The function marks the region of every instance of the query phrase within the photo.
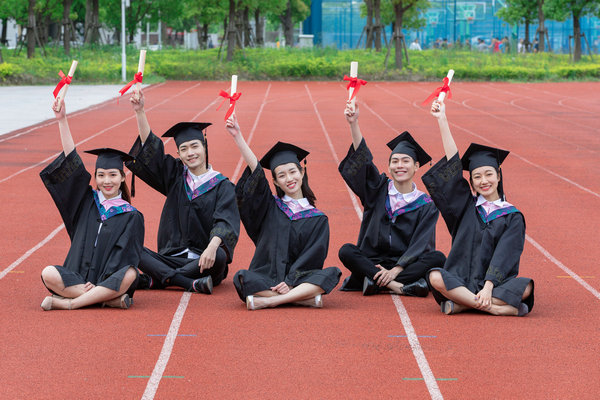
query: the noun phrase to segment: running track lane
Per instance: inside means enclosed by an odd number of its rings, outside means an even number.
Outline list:
[[[387,393],[428,396],[404,333],[393,303],[386,295],[364,300],[360,295],[335,293],[325,298],[326,310],[286,309],[253,313],[246,313],[229,280],[214,296],[192,296],[180,334],[189,334],[188,325],[198,336],[178,336],[172,359],[160,384],[158,398],[171,394],[198,393],[264,393],[265,382],[277,393],[292,387],[300,398],[305,393],[359,396],[363,393]],[[523,275],[533,277],[538,285],[536,308],[529,318],[493,318],[471,314],[449,317],[441,316],[431,300],[402,298],[436,378],[439,385],[445,398],[458,398],[466,392],[487,388],[499,398],[523,397],[585,397],[595,389],[598,368],[590,356],[597,352],[593,328],[586,321],[597,320],[597,299],[571,279],[557,277],[565,274],[531,245],[526,245],[522,266]],[[55,388],[62,393],[80,393],[77,386],[91,381],[92,399],[115,390],[138,398],[146,385],[144,378],[122,378],[122,371],[133,365],[147,365],[148,376],[163,343],[155,337],[122,338],[127,354],[118,351],[101,333],[73,335],[57,324],[66,317],[61,313],[40,313],[38,305],[43,295],[37,276],[46,259],[62,259],[67,245],[65,236],[51,241],[28,259],[27,265],[1,279],[6,310],[18,308],[25,311],[17,322],[12,313],[2,319],[10,322],[2,336],[10,334],[3,343],[19,350],[19,358],[3,358],[20,368],[11,368],[8,379],[18,389],[40,394],[39,386]],[[584,262],[586,256],[597,259],[598,247],[585,223],[577,227],[578,214],[584,212],[593,217],[595,198],[547,172],[558,163],[550,157],[539,162],[547,171],[513,159],[504,166],[509,199],[525,212],[529,235],[566,265],[580,274],[597,289],[598,270],[596,264]],[[276,138],[291,140],[298,133],[307,133],[306,145],[312,152],[308,162],[311,181],[322,207],[330,217],[332,237],[328,262],[339,265],[336,254],[341,243],[354,241],[359,227],[347,191],[337,173],[308,99],[289,100],[303,89],[296,84],[278,82],[257,128],[254,150],[261,156]],[[422,84],[381,84],[404,97],[384,106],[373,92],[361,91],[363,131],[382,169],[389,153],[384,144],[394,133],[388,125],[407,128],[421,140],[421,133],[428,135],[423,144],[432,155],[442,154],[436,123],[425,111],[410,105],[432,88]],[[128,332],[139,332],[140,328],[161,327],[165,334],[181,295],[168,292],[138,292],[134,309],[127,311],[127,322],[117,310],[92,310],[69,314],[68,328],[84,331],[112,322],[118,326],[129,324]],[[343,156],[350,142],[347,125],[342,116],[344,91],[341,84],[310,83],[310,87],[339,158]],[[489,133],[487,127],[473,121],[473,111],[448,104],[448,114],[460,149],[474,139],[470,131],[499,144],[510,139],[510,132]],[[237,110],[244,133],[248,134],[265,93],[265,84],[247,83],[246,104]],[[148,113],[152,126],[160,133],[174,121],[188,119],[195,114],[182,105],[169,105]],[[148,244],[152,247],[161,199],[141,186],[136,203],[146,214]],[[43,365],[57,365],[66,358],[82,371],[59,371],[75,385],[48,378]],[[22,206],[15,195],[9,197],[14,215],[2,225],[17,228],[24,215],[41,215]],[[235,269],[248,264],[253,248],[244,234],[236,255]],[[579,213],[559,207],[539,207],[539,203],[559,191],[561,201],[576,204]],[[211,152],[231,151],[232,141],[224,135],[210,142]],[[238,157],[236,148],[231,157],[223,157],[221,171],[231,175]],[[210,88],[194,90],[194,97],[208,98],[225,85],[216,83]],[[212,132],[218,132],[223,113],[207,110],[206,119],[218,122]],[[36,169],[31,178],[18,180],[26,186],[41,186]],[[42,376],[37,386],[26,387],[22,377]],[[448,234],[438,226],[440,248],[449,245]],[[31,247],[15,242],[19,254],[2,265],[9,264]],[[518,145],[508,148],[526,157],[532,150]],[[273,334],[256,337],[256,330],[272,326]],[[168,84],[173,93],[189,85],[176,82]],[[123,149],[132,142],[130,133],[118,133],[123,137]],[[55,130],[49,134],[55,150],[59,144]],[[292,118],[303,119],[304,125],[289,126]],[[54,227],[61,223],[52,211],[42,219],[56,218]],[[221,335],[229,335],[233,341],[220,340]],[[565,299],[557,305],[547,299]],[[555,145],[538,141],[537,147]],[[333,344],[328,340],[331,330],[335,337]],[[39,342],[52,342],[50,350]],[[52,209],[46,194],[45,207]],[[569,250],[580,245],[585,251]],[[367,107],[380,116],[368,114]],[[39,327],[44,321],[51,329]],[[387,329],[384,341],[379,334]],[[566,176],[575,182],[579,176]],[[530,187],[539,194],[532,197]],[[36,360],[33,369],[28,360]],[[148,104],[153,100],[148,90]]]

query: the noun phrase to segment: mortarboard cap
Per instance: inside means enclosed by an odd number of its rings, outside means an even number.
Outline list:
[[[474,143],[471,144],[461,159],[463,170],[472,172],[475,169],[484,166],[490,166],[498,169],[509,153],[509,151]]]
[[[175,141],[177,148],[183,143],[196,139],[201,140],[204,145],[205,141],[204,131],[208,126],[213,125],[210,123],[202,122],[181,122],[176,124],[167,130],[161,137],[173,137]]]
[[[116,169],[123,170],[123,163],[126,161],[131,161],[135,159],[128,154],[119,150],[114,149],[110,148],[100,148],[84,151],[86,153],[92,154],[97,156],[97,159],[95,168],[110,169]]]
[[[410,134],[409,132],[405,131],[392,140],[387,145],[392,151],[391,155],[396,154],[405,154],[411,157],[422,166],[431,161],[431,157],[425,151],[416,141]]]
[[[261,158],[260,163],[262,167],[273,171],[276,167],[283,164],[292,163],[298,164],[310,153],[292,144],[282,142],[278,142]]]

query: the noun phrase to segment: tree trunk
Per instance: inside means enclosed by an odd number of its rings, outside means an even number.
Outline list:
[[[99,28],[100,27],[99,20],[99,0],[86,0],[86,10],[84,27],[84,44],[98,44],[100,39]]]
[[[401,70],[403,67],[403,54],[402,43],[401,39],[403,34],[402,33],[403,16],[404,10],[401,4],[395,4],[394,7],[395,16],[394,31],[395,57],[395,64],[397,69]]]
[[[580,23],[579,14],[573,13],[573,26],[574,48],[573,58],[574,62],[580,61],[582,53],[581,42],[581,27]]]
[[[3,59],[1,45],[0,48],[0,64],[4,63]]]
[[[284,15],[280,16],[280,19],[283,26],[284,32],[285,42],[286,40],[286,46],[291,47],[293,46],[293,30],[294,28],[292,20],[292,7],[291,0],[288,0],[286,8]]]
[[[545,33],[546,29],[544,25],[545,20],[545,16],[543,10],[544,0],[538,0],[538,21],[539,19],[538,28],[538,52],[545,52]]]
[[[242,14],[242,20],[244,32],[244,47],[251,47],[252,43],[251,37],[252,35],[250,23],[250,12],[248,7],[245,7]]]
[[[375,48],[377,52],[380,52],[382,48],[381,44],[382,42],[382,32],[383,26],[381,22],[381,0],[374,0],[374,13],[375,21],[374,34]]]
[[[373,0],[364,0],[367,11],[365,30],[366,38],[365,48],[370,49],[373,47]]]
[[[35,0],[28,0],[28,15],[27,38],[27,58],[33,58],[35,54],[35,9],[34,11],[35,4]]]
[[[264,29],[264,24],[265,20],[263,19],[265,18],[260,15],[260,10],[257,8],[255,12],[255,40],[256,46],[262,47],[264,44],[264,37],[263,33]]]
[[[8,18],[3,18],[2,21],[2,31],[0,37],[0,45],[3,45],[7,43],[7,38],[6,40],[7,34],[7,32]]]
[[[70,55],[70,43],[71,39],[70,30],[71,26],[70,13],[72,0],[63,0],[63,40],[64,50],[66,55]]]
[[[234,53],[236,41],[235,13],[235,0],[229,0],[229,13],[227,31],[227,54],[226,61],[232,61]]]
[[[530,26],[530,22],[531,21],[527,20],[525,22],[525,36],[523,45],[524,45],[525,52],[530,52],[530,48],[531,42],[530,44],[529,38],[530,32],[529,34]]]

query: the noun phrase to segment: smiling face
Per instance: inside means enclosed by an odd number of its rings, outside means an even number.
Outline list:
[[[287,195],[295,199],[299,199],[303,197],[302,189],[301,188],[304,175],[304,171],[301,171],[296,163],[288,163],[277,166],[274,171],[274,184],[282,190]]]
[[[106,169],[98,168],[96,171],[95,178],[97,187],[102,193],[106,199],[112,198],[118,195],[121,184],[125,179],[124,173],[118,169]]]
[[[499,199],[498,186],[500,178],[496,169],[491,166],[483,166],[474,169],[471,173],[471,183],[474,190],[479,194],[485,197],[489,201],[493,201]]]
[[[411,181],[419,167],[419,163],[414,161],[414,160],[411,156],[404,154],[397,153],[390,156],[389,167],[389,171],[390,175],[395,182],[399,183],[403,183]]]
[[[192,171],[196,171],[198,169],[203,169],[206,165],[206,155],[205,148],[201,140],[197,139],[189,141],[180,144],[177,151],[178,154],[183,163]]]

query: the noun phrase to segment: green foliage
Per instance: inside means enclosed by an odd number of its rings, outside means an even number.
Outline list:
[[[4,63],[0,64],[0,81],[4,83],[7,79],[18,76],[22,71],[22,69],[17,65],[8,63]]]
[[[507,7],[500,8],[496,14],[499,18],[512,25],[517,24],[532,23],[536,21],[538,17],[538,8],[537,1],[527,0],[506,0]]]
[[[577,65],[570,63],[569,56],[549,53],[525,54],[492,54],[463,50],[439,50],[409,51],[410,62],[401,71],[392,68],[394,53],[390,54],[387,72],[384,67],[385,52],[378,53],[370,50],[339,50],[331,48],[319,48],[309,49],[287,48],[276,49],[256,48],[237,51],[232,62],[228,63],[219,60],[218,49],[199,51],[176,49],[164,49],[160,51],[150,51],[147,55],[144,82],[151,83],[166,80],[228,80],[232,74],[238,74],[242,80],[341,80],[344,74],[348,74],[351,61],[359,61],[359,77],[368,80],[428,80],[439,81],[450,68],[455,69],[455,79],[479,81],[523,81],[600,80],[600,64],[591,62],[587,56]],[[80,61],[75,76],[75,83],[119,83],[121,75],[120,48],[110,46],[95,46],[91,48],[73,48],[71,57],[66,57],[59,48],[46,58],[38,57],[27,59],[25,55],[15,56],[13,51],[3,53],[6,63],[0,65],[0,84],[55,84],[58,80],[58,70],[67,71],[73,58]],[[128,47],[127,76],[132,78],[136,71],[139,52],[135,47]]]

